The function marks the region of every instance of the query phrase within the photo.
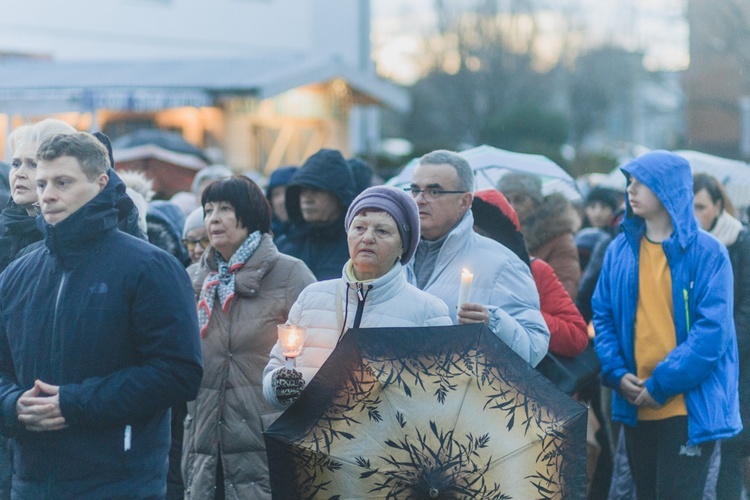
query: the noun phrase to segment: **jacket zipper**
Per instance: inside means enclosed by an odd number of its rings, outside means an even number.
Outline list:
[[[361,321],[365,302],[370,290],[372,287],[372,285],[368,285],[367,291],[364,291],[364,286],[359,281],[356,285],[356,288],[358,303],[352,328],[359,328]]]
[[[690,324],[689,301],[689,294],[687,289],[683,289],[684,306],[685,310],[686,324],[686,329],[689,334],[690,328]]]
[[[59,341],[58,328],[58,309],[60,304],[63,291],[66,281],[66,272],[63,271],[58,288],[55,304],[53,319],[53,336],[52,349],[54,381],[49,381],[53,383],[61,381],[61,360],[59,359],[61,355],[61,346],[58,345]]]

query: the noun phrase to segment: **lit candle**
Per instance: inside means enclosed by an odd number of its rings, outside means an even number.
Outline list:
[[[306,334],[306,328],[301,326],[282,324],[278,326],[278,338],[282,353],[285,356],[287,369],[293,369],[295,365],[295,360],[300,354],[304,345]]]
[[[457,309],[461,309],[462,305],[470,301],[470,295],[471,287],[474,275],[468,270],[465,267],[462,271],[457,305]]]

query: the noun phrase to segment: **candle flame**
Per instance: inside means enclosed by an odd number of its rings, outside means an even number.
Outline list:
[[[306,328],[301,326],[288,325],[284,324],[280,324],[278,327],[278,338],[279,346],[282,350],[282,354],[288,358],[294,358],[300,354],[305,341],[306,333]]]

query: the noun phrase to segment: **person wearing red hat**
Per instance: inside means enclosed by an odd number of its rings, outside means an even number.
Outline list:
[[[549,351],[567,357],[574,357],[583,352],[588,343],[586,323],[552,268],[544,260],[530,257],[526,249],[517,214],[503,194],[493,189],[475,192],[472,207],[474,218],[474,230],[480,234],[492,238],[511,250],[530,266],[531,273],[539,293],[541,310],[550,332]]]

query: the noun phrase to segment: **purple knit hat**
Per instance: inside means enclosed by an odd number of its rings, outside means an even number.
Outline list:
[[[393,218],[396,223],[403,246],[403,253],[400,260],[403,265],[407,264],[415,253],[420,238],[420,225],[418,208],[414,199],[408,194],[402,190],[385,186],[374,186],[366,189],[355,198],[348,209],[345,220],[345,227],[348,232],[352,221],[356,215],[364,209],[369,209],[386,212]]]

